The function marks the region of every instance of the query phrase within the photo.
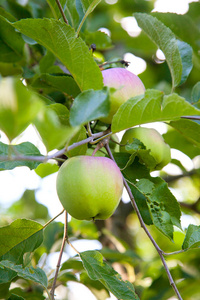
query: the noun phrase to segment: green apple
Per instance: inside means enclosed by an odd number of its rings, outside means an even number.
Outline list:
[[[125,146],[128,142],[130,145],[133,141],[133,137],[141,141],[141,142],[147,147],[145,148],[150,150],[150,154],[155,160],[155,164],[152,169],[156,170],[160,170],[161,169],[170,162],[171,158],[171,154],[169,145],[165,143],[165,142],[161,134],[156,130],[152,128],[139,127],[135,127],[135,128],[128,129],[124,134],[121,141],[120,151],[123,152],[127,152]],[[131,153],[131,151],[127,151],[130,153]]]
[[[66,211],[73,217],[80,220],[108,219],[111,216],[117,207],[121,198],[123,189],[123,178],[119,168],[112,160],[106,157],[81,156],[77,156],[68,159],[61,167],[58,173],[56,185],[58,197]]]
[[[102,71],[103,79],[104,86],[107,86],[111,88],[115,88],[117,90],[110,94],[110,104],[111,102],[110,112],[108,116],[104,118],[101,118],[101,121],[110,124],[112,121],[113,116],[117,111],[121,105],[131,98],[145,93],[145,88],[142,82],[139,77],[135,75],[131,72],[123,68],[110,68],[112,69],[107,69]]]

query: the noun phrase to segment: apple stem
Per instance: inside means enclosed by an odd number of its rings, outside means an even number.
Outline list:
[[[182,300],[182,298],[179,292],[173,279],[171,274],[164,257],[166,254],[158,245],[154,239],[151,235],[146,226],[143,220],[141,215],[134,198],[130,188],[126,180],[122,174],[123,177],[124,185],[130,198],[132,204],[137,215],[141,226],[144,230],[147,235],[157,251],[160,257],[167,274],[170,284],[173,288],[179,300]],[[105,147],[110,158],[114,161],[115,161],[114,157],[113,157],[112,153],[108,144],[106,144]]]
[[[61,212],[47,222],[43,227],[43,230],[45,228],[53,221],[65,211],[64,208]]]

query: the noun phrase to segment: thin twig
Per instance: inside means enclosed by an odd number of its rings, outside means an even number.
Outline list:
[[[34,156],[18,155],[0,156],[0,161],[29,161],[46,162],[51,159],[54,159],[75,148],[84,144],[90,143],[95,144],[99,142],[99,138],[104,138],[104,135],[107,136],[107,132],[109,131],[104,131],[106,132],[101,132],[93,134],[89,137],[85,139],[78,142],[74,143],[71,145],[60,150],[53,154],[44,156]]]
[[[181,118],[189,119],[194,120],[200,120],[200,116],[182,116]]]
[[[140,222],[141,226],[142,227],[152,243],[156,249],[160,257],[167,274],[170,284],[173,288],[179,300],[182,300],[182,298],[178,290],[170,272],[165,260],[163,256],[164,253],[157,244],[156,242],[151,235],[146,226],[143,220],[132,193],[130,188],[124,177],[123,176],[124,184],[124,185],[130,198],[132,204],[134,208]],[[105,147],[111,159],[115,161],[111,151],[108,144],[104,146]]]
[[[185,250],[180,250],[168,253],[164,252],[163,251],[163,255],[168,256],[179,254],[185,252],[189,250],[190,249],[183,249]]]
[[[68,25],[68,21],[65,15],[59,0],[56,0],[56,2],[60,11],[61,14],[65,23]]]
[[[92,144],[94,144],[98,143],[106,138],[109,138],[112,134],[113,133],[109,131],[109,133],[108,133],[103,136],[99,138],[94,141],[89,142]]]
[[[87,126],[87,131],[90,138],[92,135],[91,126],[90,128],[90,123],[88,121]]]
[[[45,228],[53,221],[64,212],[65,209],[64,208],[61,212],[47,222],[43,227],[43,230]]]
[[[80,252],[73,246],[71,242],[67,239],[67,242],[75,252],[79,255],[80,255]]]
[[[64,231],[62,243],[59,256],[56,268],[56,270],[52,286],[50,293],[51,297],[52,300],[56,299],[54,297],[55,287],[56,289],[56,283],[58,275],[59,269],[60,269],[61,261],[64,249],[65,244],[67,239],[67,213],[65,210],[65,218]]]

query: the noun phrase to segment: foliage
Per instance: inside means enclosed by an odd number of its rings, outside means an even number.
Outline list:
[[[71,299],[68,293],[70,282],[83,283],[98,300],[106,300],[111,292],[117,299],[166,300],[176,295],[178,299],[193,300],[199,299],[200,272],[198,251],[200,244],[200,85],[199,77],[200,67],[200,28],[200,2],[191,2],[186,14],[152,12],[155,0],[130,1],[70,0],[30,0],[22,2],[17,0],[2,0],[0,4],[0,130],[5,139],[0,141],[0,169],[2,174],[25,167],[36,173],[43,180],[58,170],[63,161],[73,156],[88,155],[108,156],[116,161],[125,179],[125,187],[129,196],[129,202],[122,201],[112,217],[104,221],[80,221],[70,218],[67,227],[56,220],[57,216],[50,220],[47,207],[38,202],[37,191],[28,190],[10,206],[3,209],[0,224],[0,299],[59,299],[59,287],[65,295],[63,299]],[[114,91],[103,86],[102,69],[113,67],[128,67],[123,57],[128,52],[146,61],[146,69],[139,75],[146,88],[145,94],[130,99],[121,106],[113,117],[111,125],[98,120],[108,116],[110,107],[110,95]],[[118,137],[122,131],[134,126],[155,126],[165,126],[164,140],[171,148],[179,151],[178,158],[172,157],[170,165],[156,173],[150,173],[152,155],[138,139],[125,148],[134,150],[134,154],[120,152]],[[52,254],[59,251],[69,255],[68,247],[64,248],[63,231],[66,240],[76,253],[61,263],[60,270],[47,264]],[[90,240],[101,245],[100,251],[90,250],[79,252],[73,246],[74,241]],[[44,152],[35,144],[27,140],[20,140],[29,126],[33,127],[39,136]],[[140,33],[130,31],[123,21],[128,21],[133,26],[136,20],[141,29]],[[188,169],[181,155],[188,159],[192,167]],[[103,27],[110,31],[110,37],[99,29]],[[161,49],[165,57],[161,59],[156,52]],[[141,159],[141,155],[145,156],[146,166]],[[183,223],[190,218],[192,224]],[[179,170],[174,175],[172,170]]]

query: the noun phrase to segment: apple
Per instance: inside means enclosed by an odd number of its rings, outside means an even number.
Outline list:
[[[108,116],[100,119],[102,121],[109,124],[113,121],[112,120],[113,116],[117,111],[121,105],[131,98],[145,93],[145,88],[142,82],[139,77],[135,75],[131,72],[123,68],[110,68],[112,69],[107,69],[102,71],[103,79],[104,86],[107,86],[111,88],[115,88],[117,90],[110,94],[110,112]]]
[[[80,220],[85,220],[106,219],[110,217],[118,206],[122,195],[123,187],[123,178],[119,168],[114,161],[106,157],[84,156],[76,156],[71,158],[70,158],[63,164],[58,172],[56,184],[57,192],[59,198],[65,210],[73,217]]]
[[[126,151],[125,146],[125,144],[129,143],[130,145],[133,141],[133,138],[136,138],[142,142],[146,147],[146,149],[150,149],[150,154],[155,160],[155,166],[152,168],[155,170],[159,170],[161,169],[170,162],[171,158],[171,154],[169,145],[165,143],[165,142],[161,134],[156,130],[152,128],[139,127],[135,127],[135,128],[128,129],[124,134],[121,141],[120,151],[122,152],[126,152],[131,153],[131,151]]]

